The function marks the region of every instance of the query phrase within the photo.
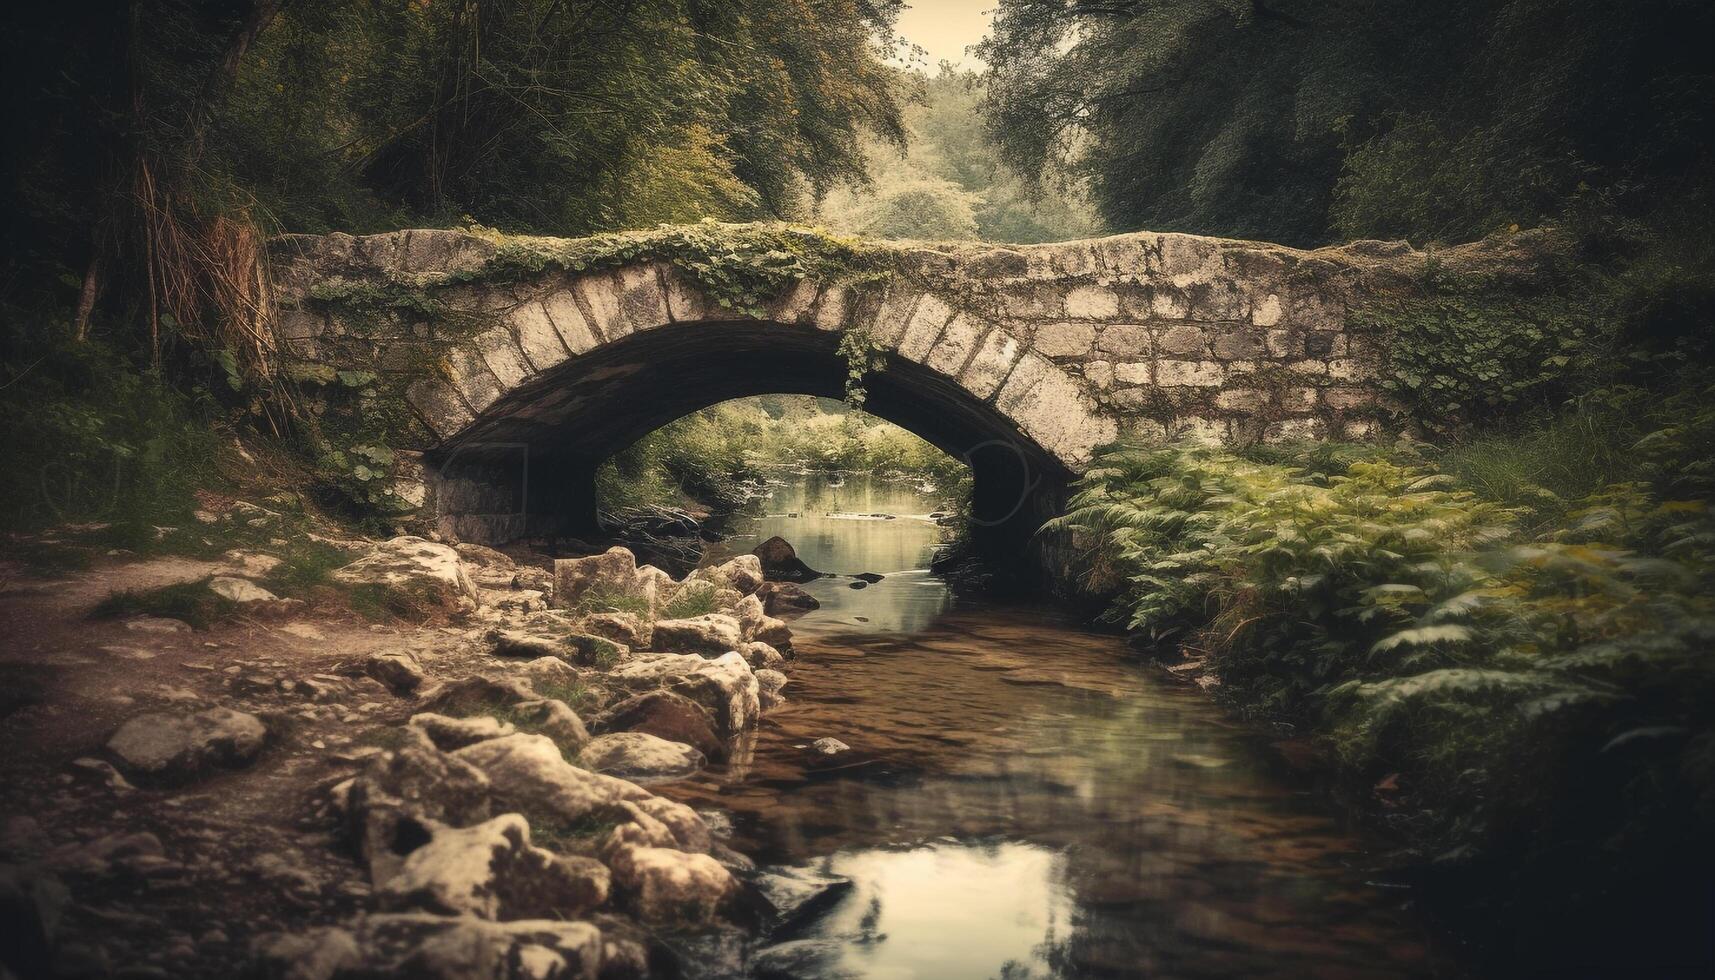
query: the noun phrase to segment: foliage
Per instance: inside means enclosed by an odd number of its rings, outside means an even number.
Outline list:
[[[960,463],[908,431],[849,408],[842,403],[803,396],[764,396],[722,403],[684,417],[657,430],[606,462],[598,472],[598,495],[608,509],[678,503],[682,497],[731,507],[743,500],[742,484],[759,479],[770,468],[784,466],[824,471],[851,470],[917,475],[951,487],[965,469]]]
[[[991,36],[977,50],[991,68],[983,104],[991,133],[1015,171],[1026,176],[1059,171],[1088,179],[1099,211],[1111,227],[1184,231],[1309,245],[1344,237],[1405,237],[1417,242],[1471,240],[1512,224],[1530,226],[1561,217],[1590,197],[1601,197],[1620,214],[1657,220],[1696,201],[1695,189],[1708,187],[1711,75],[1696,39],[1715,27],[1709,6],[1665,0],[1619,5],[1592,0],[1462,0],[1432,5],[1399,0],[1357,5],[1298,0],[1131,0],[1121,3],[1001,0]]]
[[[1430,285],[1423,295],[1377,303],[1351,311],[1348,320],[1386,336],[1386,361],[1378,384],[1417,421],[1434,433],[1447,434],[1470,426],[1556,405],[1576,390],[1579,372],[1600,361],[1606,338],[1590,296],[1530,296]]]
[[[144,615],[180,620],[197,629],[205,629],[237,611],[238,603],[217,594],[209,588],[211,576],[149,589],[124,590],[111,593],[90,612],[91,618],[104,619]]]
[[[906,75],[917,91],[903,112],[908,141],[903,147],[873,136],[863,144],[872,180],[864,185],[834,189],[817,204],[816,217],[836,230],[879,237],[932,240],[978,240],[1027,243],[1094,237],[1101,229],[1079,184],[1029,184],[1004,168],[977,112],[982,90],[982,77],[943,65],[939,74],[929,78]]]
[[[679,588],[663,609],[661,618],[668,619],[692,618],[719,611],[720,607],[717,595],[719,588],[715,583],[704,580],[688,581]]]
[[[1490,901],[1559,915],[1601,916],[1612,894],[1654,894],[1688,862],[1715,861],[1707,850],[1665,852],[1652,841],[1708,840],[1714,816],[1715,667],[1706,654],[1715,635],[1715,391],[1703,385],[1666,400],[1616,400],[1626,414],[1571,419],[1574,429],[1618,418],[1645,432],[1625,454],[1601,453],[1598,473],[1558,482],[1568,496],[1554,509],[1509,506],[1520,493],[1509,481],[1464,483],[1422,462],[1424,447],[1332,452],[1302,468],[1197,446],[1123,447],[1100,458],[1054,529],[1072,532],[1117,587],[1113,613],[1148,642],[1176,642],[1215,668],[1227,697],[1249,712],[1309,726],[1332,742],[1347,772],[1372,782],[1391,772],[1415,804],[1406,825],[1426,852],[1456,863],[1498,865],[1511,885]],[[1551,458],[1571,443],[1553,432],[1534,455]],[[1457,472],[1489,473],[1456,450],[1447,457]],[[1569,861],[1582,869],[1575,882],[1560,871]],[[1609,440],[1633,438],[1620,424]]]
[[[0,452],[7,462],[0,470],[0,523],[18,530],[52,523],[101,521],[123,525],[146,536],[153,526],[179,526],[189,521],[194,505],[191,491],[212,481],[216,437],[210,426],[211,400],[204,390],[188,396],[173,389],[158,373],[139,369],[102,340],[75,342],[65,324],[8,308],[0,341],[0,405],[10,422],[0,431]]]

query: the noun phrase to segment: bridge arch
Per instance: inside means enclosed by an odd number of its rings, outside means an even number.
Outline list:
[[[270,243],[283,356],[320,377],[380,377],[360,411],[388,415],[389,444],[419,453],[421,477],[400,484],[442,528],[468,540],[493,542],[587,524],[592,518],[594,464],[658,425],[725,398],[768,392],[841,395],[847,373],[839,341],[856,333],[883,358],[867,382],[870,409],[973,464],[983,534],[1003,548],[1017,548],[1104,444],[1124,435],[1235,440],[1384,436],[1399,420],[1378,384],[1389,340],[1375,318],[1347,316],[1353,307],[1410,293],[1429,259],[1405,243],[1363,242],[1309,252],[1260,243],[1151,232],[1034,246],[949,243],[869,242],[892,274],[876,281],[811,275],[744,314],[721,306],[660,248],[676,231],[618,235],[632,259],[604,264],[517,261],[517,248],[562,256],[579,252],[567,239],[506,239],[449,230],[411,230],[371,236],[283,236]],[[1534,236],[1520,235],[1437,252],[1440,267],[1506,288],[1531,288],[1552,249]],[[817,231],[769,226],[763,232],[814,237]],[[728,226],[723,233],[741,237],[758,229]]]

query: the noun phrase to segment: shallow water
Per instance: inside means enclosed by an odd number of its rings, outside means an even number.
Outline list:
[[[787,701],[768,715],[753,742],[726,767],[663,791],[733,813],[736,846],[762,863],[844,876],[854,884],[829,912],[790,936],[790,975],[904,978],[1071,977],[1394,977],[1451,973],[1405,906],[1411,894],[1372,877],[1373,843],[1343,824],[1332,804],[1293,775],[1267,736],[1230,721],[1203,695],[1135,665],[1117,637],[1093,633],[1046,609],[954,607],[934,578],[889,578],[855,594],[833,579],[812,587],[825,606],[794,622],[797,654]],[[801,517],[762,519],[761,535],[783,533],[813,567],[888,571],[878,555],[906,568],[926,565],[933,527]],[[830,762],[812,762],[803,746],[826,735],[853,747]],[[868,489],[840,509],[884,510],[871,501],[915,496],[898,488]],[[763,961],[784,963],[783,952],[764,952]]]

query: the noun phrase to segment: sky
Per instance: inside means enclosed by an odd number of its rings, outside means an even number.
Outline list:
[[[979,69],[983,66],[979,60],[965,53],[965,47],[978,41],[987,33],[992,19],[992,11],[1000,0],[912,0],[910,7],[901,14],[897,27],[900,34],[911,42],[927,49],[926,65],[918,65],[931,71],[943,59],[968,68]]]

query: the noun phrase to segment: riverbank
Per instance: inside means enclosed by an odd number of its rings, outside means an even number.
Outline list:
[[[340,554],[316,587],[295,588],[283,515],[240,501],[211,512],[207,534],[264,523],[260,543],[210,559],[108,555],[69,575],[7,575],[0,613],[10,643],[0,655],[5,691],[0,883],[4,883],[4,961],[24,977],[179,977],[490,974],[522,956],[544,975],[635,977],[671,969],[673,934],[751,935],[794,907],[729,846],[723,818],[672,801],[649,787],[693,774],[741,747],[788,682],[791,629],[764,611],[758,560],[737,558],[678,582],[617,552],[542,567],[478,547],[417,539],[319,539]]]
[[[1248,456],[1195,445],[1116,450],[1097,463],[1058,529],[1074,540],[1087,591],[1116,597],[1111,614],[1145,648],[1243,715],[1313,735],[1369,816],[1405,842],[1398,860],[1505,973],[1578,967],[1600,973],[1648,967],[1663,976],[1698,972],[1713,955],[1700,926],[1715,905],[1707,887],[1715,779],[1711,758],[1715,680],[1704,654],[1715,631],[1706,465],[1712,417],[1693,400],[1681,413],[1671,401],[1634,414],[1636,464],[1628,474],[1580,473],[1594,484],[1578,498],[1514,483],[1515,500],[1478,493],[1450,453],[1445,472],[1422,450],[1327,446],[1301,453],[1265,448]]]

